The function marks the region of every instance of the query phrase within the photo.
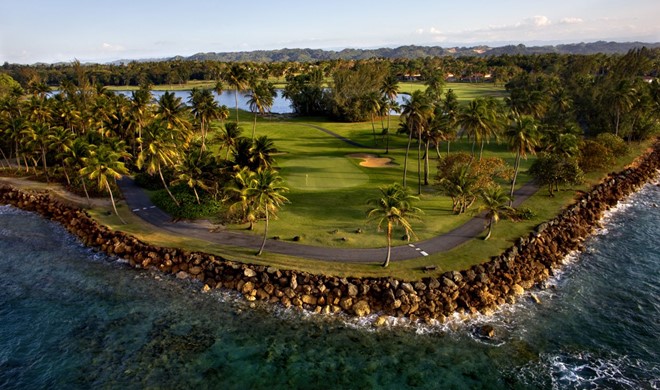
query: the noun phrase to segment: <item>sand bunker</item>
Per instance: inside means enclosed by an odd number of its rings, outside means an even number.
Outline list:
[[[392,163],[392,159],[388,157],[378,157],[374,155],[370,154],[362,153],[357,153],[355,154],[351,154],[347,157],[359,158],[364,160],[358,164],[361,166],[372,168],[380,168],[391,167],[397,164]]]

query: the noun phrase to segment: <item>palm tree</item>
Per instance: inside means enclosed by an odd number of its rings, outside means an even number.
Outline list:
[[[260,248],[256,255],[261,255],[265,246],[268,232],[269,222],[271,214],[275,217],[276,211],[285,203],[289,201],[283,194],[289,190],[282,185],[283,180],[275,170],[269,169],[259,169],[252,178],[247,193],[248,198],[252,199],[256,209],[259,212],[263,212],[265,216],[265,224],[263,240]]]
[[[226,122],[223,131],[216,135],[216,140],[221,143],[221,148],[226,148],[226,155],[225,160],[229,160],[229,154],[235,147],[238,141],[241,137],[242,130],[241,129],[236,122]]]
[[[70,185],[71,183],[66,167],[63,162],[66,157],[69,153],[75,136],[71,130],[60,127],[55,127],[52,132],[48,136],[48,147],[55,152],[57,160],[62,161],[62,169],[68,184]]]
[[[25,138],[27,150],[39,153],[43,168],[47,181],[49,181],[49,175],[47,161],[47,156],[46,154],[49,149],[51,137],[53,131],[50,126],[50,125],[44,122],[33,122],[24,129],[22,133]],[[37,163],[35,159],[35,168]]]
[[[511,206],[513,201],[516,181],[519,170],[521,157],[526,159],[527,153],[534,155],[536,146],[538,146],[539,139],[538,137],[537,124],[533,117],[529,116],[518,116],[516,115],[507,132],[507,136],[511,150],[516,153],[516,157],[514,165],[514,173],[511,186],[510,197],[510,202],[509,206]]]
[[[131,92],[131,102],[129,112],[131,120],[137,131],[137,135],[138,139],[142,138],[142,130],[146,123],[149,112],[149,105],[152,99],[149,85],[144,85],[139,90]]]
[[[90,146],[84,137],[81,136],[74,139],[62,161],[65,172],[66,172],[66,167],[70,167],[78,172],[85,166],[85,159],[89,157]],[[80,180],[88,202],[90,201],[89,194],[86,185],[86,181],[84,175],[80,175]]]
[[[395,74],[391,73],[386,77],[384,78],[379,90],[381,94],[387,98],[391,106],[394,107],[396,103],[396,98],[398,94],[399,88],[398,79]],[[390,127],[390,112],[388,109],[387,114],[387,132],[384,133],[388,136]],[[387,149],[386,153],[389,151]]]
[[[488,240],[492,233],[493,225],[499,221],[500,219],[509,216],[514,211],[508,204],[510,200],[509,196],[505,194],[499,186],[493,186],[482,190],[479,194],[483,204],[479,209],[479,211],[486,211],[486,218],[488,221],[488,232],[484,239],[484,240]]]
[[[195,146],[187,150],[180,162],[175,166],[175,170],[178,176],[174,183],[184,183],[192,189],[196,198],[197,204],[201,204],[200,198],[196,188],[198,187],[203,190],[208,191],[210,187],[207,180],[205,168],[211,166],[213,161],[213,156],[207,151],[202,150],[200,146]]]
[[[181,98],[177,97],[172,93],[167,91],[157,100],[156,115],[156,119],[160,119],[165,123],[166,127],[170,132],[170,138],[180,144],[184,146],[188,144],[192,136],[191,125],[188,119],[188,107],[182,102]]]
[[[258,113],[262,115],[266,112],[269,112],[274,102],[274,99],[277,93],[272,83],[265,80],[263,80],[258,83],[253,84],[250,91],[246,96],[248,99],[247,103],[250,109],[254,114],[254,119],[252,133],[252,139],[254,139],[256,126],[257,114]]]
[[[178,207],[179,203],[171,192],[164,178],[162,171],[162,167],[174,167],[177,163],[180,157],[179,149],[176,143],[170,137],[167,133],[167,124],[162,121],[155,121],[150,126],[145,129],[142,150],[138,155],[137,163],[137,167],[141,169],[146,166],[146,172],[151,175],[158,172],[163,185],[169,195]]]
[[[478,159],[482,159],[483,148],[485,140],[493,136],[497,135],[497,131],[499,123],[498,112],[494,102],[484,98],[477,98],[472,101],[460,111],[457,118],[457,122],[463,129],[467,133],[468,139],[472,139],[472,153],[474,156],[474,145],[479,142],[481,147]]]
[[[387,255],[385,261],[381,266],[388,267],[391,258],[392,234],[393,228],[400,225],[404,228],[405,233],[408,237],[415,236],[409,219],[419,219],[418,214],[421,214],[421,210],[411,204],[420,198],[409,194],[406,188],[397,183],[387,186],[383,186],[379,188],[381,197],[371,199],[367,202],[373,206],[367,213],[368,220],[378,220],[377,226],[380,231],[384,222],[386,225],[387,249]]]
[[[628,79],[621,79],[613,85],[613,89],[606,95],[606,100],[610,107],[614,108],[615,114],[615,135],[618,136],[621,118],[621,116],[631,110],[634,104],[636,95],[636,90]]]
[[[247,167],[244,167],[234,173],[224,188],[224,192],[231,200],[233,202],[229,208],[230,212],[235,212],[236,208],[240,208],[240,220],[243,222],[249,222],[248,230],[253,230],[256,219],[255,211],[251,200],[248,196],[248,189],[255,173]]]
[[[110,183],[120,178],[125,174],[128,174],[128,171],[120,159],[128,157],[127,153],[116,149],[106,144],[101,144],[100,146],[90,145],[89,152],[89,156],[81,159],[84,165],[79,171],[80,175],[85,176],[91,180],[97,180],[99,190],[107,190],[110,196],[114,212],[118,216],[122,223],[126,223],[118,213],[116,207]]]
[[[238,95],[239,91],[244,90],[248,86],[249,82],[250,76],[246,68],[240,64],[234,63],[226,69],[222,76],[225,82],[234,88],[235,93],[236,109],[236,122],[239,123],[238,108]]]
[[[413,133],[417,134],[419,138],[427,123],[428,118],[432,112],[432,108],[423,92],[418,90],[412,93],[409,100],[407,98],[402,106],[402,118],[405,122],[408,133],[408,140],[404,162],[403,185],[406,188],[407,168],[407,164],[410,146],[411,144]]]
[[[273,165],[274,161],[273,154],[278,152],[274,145],[274,142],[265,135],[259,137],[254,140],[251,150],[251,158],[253,165],[256,169],[271,169]]]
[[[193,88],[190,93],[189,102],[192,108],[191,110],[194,117],[199,124],[202,134],[202,142],[201,147],[202,151],[206,150],[206,144],[205,144],[210,122],[213,119],[218,119],[220,116],[220,111],[218,105],[213,96],[211,90],[205,89],[200,90],[195,88]]]
[[[376,136],[374,120],[375,115],[380,112],[381,107],[380,106],[380,97],[376,91],[372,91],[362,97],[362,105],[365,111],[367,111],[370,115],[374,142],[376,142]]]

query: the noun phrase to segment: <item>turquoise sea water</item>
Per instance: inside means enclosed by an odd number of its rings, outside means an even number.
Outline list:
[[[177,280],[156,272],[131,270],[122,260],[95,253],[82,245],[59,226],[12,207],[0,205],[0,389],[151,388],[220,388],[224,389],[295,388],[390,388],[585,389],[608,388],[660,388],[660,207],[660,186],[648,185],[607,216],[602,230],[588,241],[585,253],[567,258],[563,270],[542,289],[533,291],[541,305],[526,296],[491,317],[459,318],[438,326],[419,326],[393,320],[387,328],[375,329],[363,322],[342,317],[325,317],[259,304],[252,307],[234,294],[218,291],[203,293],[199,284]],[[495,339],[479,339],[475,330],[486,324],[495,327]]]

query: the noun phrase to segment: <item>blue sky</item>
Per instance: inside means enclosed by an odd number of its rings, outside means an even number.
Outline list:
[[[23,63],[70,61],[74,60],[103,62],[121,59],[157,58],[206,52],[243,51],[289,48],[321,48],[326,49],[392,47],[411,44],[421,45],[458,46],[517,44],[531,44],[586,42],[601,40],[659,42],[660,38],[660,0],[533,0],[473,1],[415,0],[278,0],[227,1],[195,0],[178,1],[162,0],[112,0],[108,1],[40,0],[0,0],[0,62]]]

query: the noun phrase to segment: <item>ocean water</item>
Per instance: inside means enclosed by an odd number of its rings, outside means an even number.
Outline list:
[[[30,213],[0,205],[0,389],[153,388],[220,388],[224,389],[299,388],[327,389],[420,388],[464,389],[660,389],[660,187],[649,184],[606,216],[603,229],[588,241],[585,252],[568,257],[562,270],[541,289],[532,291],[541,303],[534,303],[529,294],[489,317],[462,318],[457,315],[446,324],[422,325],[391,319],[385,328],[374,329],[366,321],[337,316],[321,316],[259,304],[250,304],[231,292],[201,292],[201,285],[152,272],[131,270],[123,260],[98,254],[82,245],[59,226]],[[488,324],[496,330],[494,339],[480,339],[477,329]]]

